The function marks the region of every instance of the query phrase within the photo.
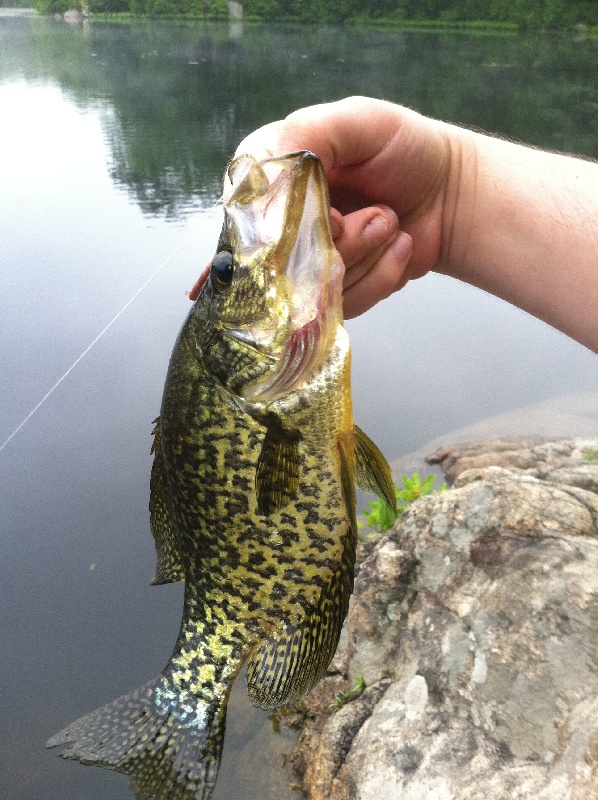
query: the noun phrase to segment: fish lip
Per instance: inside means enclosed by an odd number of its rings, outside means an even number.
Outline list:
[[[285,155],[272,157],[259,161],[250,154],[239,155],[230,164],[226,172],[223,199],[225,222],[223,234],[239,257],[249,258],[265,248],[269,249],[269,258],[273,263],[284,264],[295,241],[306,200],[316,186],[329,215],[329,201],[327,181],[321,161],[312,151],[299,150]]]
[[[226,239],[241,260],[252,259],[262,253],[267,255],[267,261],[277,273],[285,271],[296,295],[305,294],[306,281],[311,284],[309,306],[315,311],[315,284],[323,287],[327,296],[327,287],[333,277],[343,279],[344,267],[332,240],[329,217],[330,205],[327,181],[322,163],[316,154],[308,150],[299,150],[288,154],[259,161],[249,154],[239,155],[230,164],[227,173],[228,186],[223,195],[224,199]],[[337,258],[319,259],[320,275],[311,267],[309,255],[315,248],[321,253],[336,253]],[[294,329],[299,329],[307,320],[302,313],[301,320],[295,319]]]
[[[224,209],[232,202],[248,205],[258,199],[261,194],[265,194],[271,187],[272,182],[266,175],[262,175],[267,181],[258,184],[254,182],[250,187],[244,186],[244,181],[251,169],[257,167],[263,171],[263,167],[292,160],[297,160],[291,169],[295,173],[304,171],[307,161],[310,170],[314,167],[321,170],[323,177],[323,167],[319,158],[314,152],[307,150],[297,150],[286,154],[259,160],[249,153],[239,154],[229,163],[224,176],[222,201]],[[240,166],[242,176],[237,181],[237,188],[233,184],[233,175]],[[253,189],[251,196],[246,195],[249,187]],[[243,186],[243,190],[239,192],[239,186]],[[246,170],[243,174],[243,165],[245,165]]]
[[[241,264],[245,262],[255,269],[262,263],[273,286],[281,279],[281,300],[274,291],[272,303],[285,303],[286,309],[282,317],[273,306],[269,324],[262,327],[228,321],[228,337],[237,344],[266,354],[275,342],[276,367],[244,387],[242,395],[251,402],[273,401],[298,389],[324,362],[338,325],[342,325],[342,284],[344,265],[333,241],[330,226],[330,206],[327,181],[322,163],[314,152],[303,150],[259,161],[250,155],[241,155],[231,163],[228,172],[230,187],[224,194],[225,222],[223,234]],[[285,337],[276,334],[270,324],[287,319]]]

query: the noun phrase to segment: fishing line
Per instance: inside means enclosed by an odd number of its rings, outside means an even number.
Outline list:
[[[194,232],[192,228],[174,249],[154,271],[113,318],[76,359],[71,365],[42,398],[23,420],[0,446],[1,452],[46,401],[74,369],[141,293],[158,274],[187,241]],[[208,211],[213,211],[220,201],[219,201]]]

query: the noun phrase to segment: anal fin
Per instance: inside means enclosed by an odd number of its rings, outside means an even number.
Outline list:
[[[329,585],[324,588],[319,602],[301,624],[289,626],[280,637],[267,640],[253,654],[248,662],[247,681],[248,693],[254,706],[268,711],[297,700],[313,688],[324,674],[337,648],[343,623],[347,612],[352,580],[348,575],[335,574]]]

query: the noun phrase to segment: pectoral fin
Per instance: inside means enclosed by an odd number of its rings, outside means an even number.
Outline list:
[[[295,495],[299,486],[299,444],[301,437],[298,432],[284,429],[275,418],[270,418],[257,465],[256,476],[256,490],[258,502],[258,510],[260,514],[268,515],[284,507]]]
[[[178,581],[184,579],[184,573],[169,511],[165,472],[160,439],[160,423],[157,417],[152,433],[154,437],[151,451],[154,455],[150,480],[150,499],[149,503],[150,517],[150,526],[154,540],[157,557],[157,562],[155,572],[151,584],[156,585]]]
[[[359,427],[355,426],[355,480],[358,487],[364,491],[371,492],[384,499],[396,514],[396,497],[390,468],[383,454],[379,449]]]

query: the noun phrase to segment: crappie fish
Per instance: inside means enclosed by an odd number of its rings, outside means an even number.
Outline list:
[[[173,655],[162,673],[149,683],[76,721],[50,739],[47,746],[68,745],[62,756],[128,773],[133,791],[140,800],[207,800],[214,788],[222,750],[227,702],[233,680],[248,659],[247,688],[254,705],[269,710],[299,698],[320,680],[335,653],[352,590],[356,542],[355,483],[396,503],[389,467],[377,447],[354,425],[350,389],[350,348],[342,317],[342,282],[344,267],[330,236],[328,190],[321,162],[312,153],[300,152],[259,162],[243,155],[229,165],[224,197],[225,218],[217,250],[173,350],[165,384],[160,416],[154,429],[150,519],[158,556],[154,584],[185,580],[183,621]]]

